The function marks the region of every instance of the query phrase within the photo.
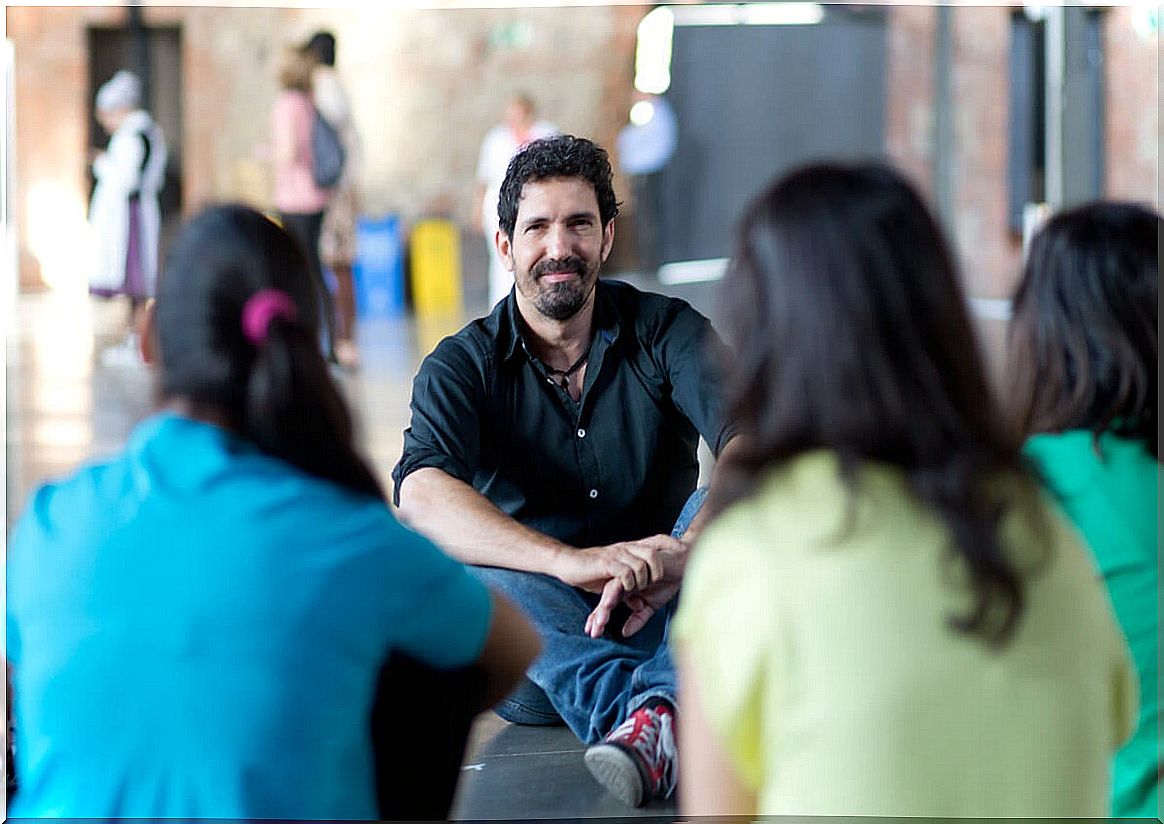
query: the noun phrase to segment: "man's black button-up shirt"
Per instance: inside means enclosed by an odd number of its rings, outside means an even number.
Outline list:
[[[593,334],[581,397],[576,403],[524,346],[513,293],[491,313],[444,340],[423,361],[413,384],[411,425],[405,430],[403,454],[393,473],[396,503],[403,478],[420,467],[435,467],[467,483],[521,523],[574,546],[586,547],[669,532],[698,478],[697,445],[701,434],[716,455],[732,434],[720,411],[724,346],[706,318],[683,301],[642,291],[619,281],[598,280]]]

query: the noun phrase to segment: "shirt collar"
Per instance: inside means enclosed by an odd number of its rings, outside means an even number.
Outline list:
[[[502,360],[506,362],[512,359],[519,350],[522,338],[518,316],[515,293],[516,287],[512,287],[509,293],[499,308],[500,315],[498,325],[500,349],[503,353]]]
[[[524,349],[522,345],[523,338],[522,325],[519,320],[514,287],[496,311],[501,312],[498,320],[499,350],[502,354],[502,361],[507,362]],[[594,320],[595,336],[601,336],[609,345],[618,338],[621,327],[618,308],[601,278],[596,285]]]

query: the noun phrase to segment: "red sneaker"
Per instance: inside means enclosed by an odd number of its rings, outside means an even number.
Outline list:
[[[674,791],[677,771],[677,754],[673,727],[674,713],[670,706],[661,704],[650,708],[641,708],[633,713],[601,743],[590,747],[585,754],[584,760],[592,775],[603,787],[629,805],[637,807],[656,797],[666,798]]]

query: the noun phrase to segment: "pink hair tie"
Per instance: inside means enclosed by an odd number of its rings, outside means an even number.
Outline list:
[[[247,300],[242,311],[242,330],[249,341],[256,346],[261,346],[266,340],[270,321],[277,316],[290,321],[296,320],[298,314],[296,306],[289,295],[284,291],[272,288],[258,291]]]

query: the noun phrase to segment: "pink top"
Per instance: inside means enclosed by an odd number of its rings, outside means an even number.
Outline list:
[[[328,202],[328,192],[316,185],[312,176],[311,129],[314,112],[310,97],[301,91],[282,90],[276,100],[272,115],[274,154],[274,206],[278,211],[302,214],[322,211]]]

